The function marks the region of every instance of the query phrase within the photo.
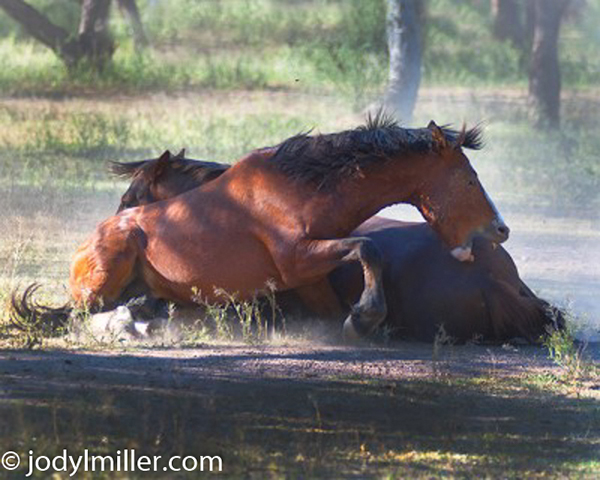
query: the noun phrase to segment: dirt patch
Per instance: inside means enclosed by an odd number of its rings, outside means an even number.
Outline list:
[[[49,455],[66,447],[70,453],[87,448],[98,454],[114,454],[118,449],[131,448],[148,455],[197,454],[222,456],[227,476],[257,478],[291,476],[309,477],[483,475],[521,476],[536,473],[598,473],[597,450],[600,440],[599,385],[588,384],[572,395],[560,385],[560,373],[540,347],[449,346],[434,348],[430,345],[401,343],[386,347],[309,346],[305,345],[265,346],[230,345],[197,347],[186,349],[137,348],[130,351],[5,351],[0,354],[3,426],[0,431],[3,449]],[[553,388],[540,388],[540,381],[554,384]]]

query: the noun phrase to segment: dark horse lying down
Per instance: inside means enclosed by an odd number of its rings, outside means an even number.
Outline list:
[[[547,330],[562,322],[560,312],[536,296],[519,277],[516,267],[509,254],[500,246],[494,248],[492,242],[479,238],[474,241],[473,247],[475,260],[471,262],[458,262],[450,255],[440,239],[427,223],[409,223],[373,216],[351,234],[372,239],[384,257],[383,280],[388,307],[387,323],[397,335],[432,342],[442,324],[448,335],[461,341],[477,338],[487,341],[503,341],[516,337],[522,337],[536,342]],[[118,211],[172,197],[216,178],[228,169],[230,165],[186,159],[183,151],[174,157],[167,152],[157,159],[126,163],[113,163],[112,170],[113,174],[132,179],[131,185],[121,199]],[[359,265],[347,264],[333,271],[329,276],[332,286],[344,304],[350,305],[357,301],[363,288],[362,273]],[[297,299],[288,294],[283,304],[296,309]],[[267,156],[272,154],[271,148],[258,151]]]
[[[478,236],[499,243],[507,239],[509,231],[486,194],[462,149],[479,147],[479,131],[473,130],[458,132],[440,128],[432,122],[425,129],[404,129],[380,117],[364,126],[343,133],[314,136],[301,135],[287,140],[273,150],[254,152],[207,184],[166,200],[126,210],[100,224],[92,235],[77,251],[71,267],[70,286],[73,305],[90,307],[97,311],[117,305],[129,286],[142,282],[154,297],[191,304],[198,290],[209,301],[216,301],[215,286],[239,294],[241,299],[249,298],[271,280],[280,291],[295,290],[315,313],[340,313],[339,301],[326,276],[335,269],[348,263],[360,262],[364,280],[361,296],[343,325],[346,338],[368,334],[385,319],[387,311],[382,279],[383,262],[379,250],[370,238],[350,236],[353,230],[385,206],[400,202],[410,203],[417,207],[444,242],[447,252],[460,261],[472,260],[473,241]],[[28,303],[26,294],[20,305]]]

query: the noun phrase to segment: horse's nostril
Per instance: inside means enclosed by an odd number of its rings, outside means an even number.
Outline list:
[[[508,238],[510,231],[510,230],[506,225],[502,224],[497,226],[497,232],[504,237]]]

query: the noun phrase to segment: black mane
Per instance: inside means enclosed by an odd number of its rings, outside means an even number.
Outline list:
[[[225,172],[231,165],[199,160],[172,156],[168,162],[169,167],[183,174],[188,175],[199,180],[204,180],[209,175],[215,177]],[[152,169],[156,166],[159,159],[149,159],[133,162],[111,162],[109,169],[112,174],[124,178],[132,178],[139,172]]]
[[[283,172],[290,177],[299,181],[319,184],[319,188],[332,184],[340,178],[356,176],[363,170],[374,164],[403,154],[424,153],[431,151],[435,146],[430,128],[413,129],[403,128],[389,116],[379,112],[374,117],[368,116],[365,124],[354,129],[332,134],[321,134],[312,136],[308,133],[301,133],[290,138],[281,143],[271,160]],[[462,147],[476,150],[482,148],[482,129],[479,125],[469,130],[458,131],[443,125],[441,129],[449,145],[456,147]]]
[[[171,164],[174,169],[179,171],[184,174],[187,174],[199,179],[204,179],[208,173],[219,174],[223,173],[230,168],[231,165],[208,161],[183,158],[179,158],[172,160]]]

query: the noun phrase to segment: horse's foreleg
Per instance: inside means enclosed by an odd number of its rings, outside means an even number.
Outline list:
[[[296,259],[295,272],[298,278],[313,278],[326,275],[331,271],[344,263],[356,261],[360,262],[363,270],[365,286],[359,302],[353,306],[351,314],[344,323],[344,337],[351,339],[366,335],[373,331],[385,318],[387,310],[382,281],[381,279],[383,263],[381,253],[372,240],[364,237],[357,237],[338,240],[311,240],[300,245]]]

